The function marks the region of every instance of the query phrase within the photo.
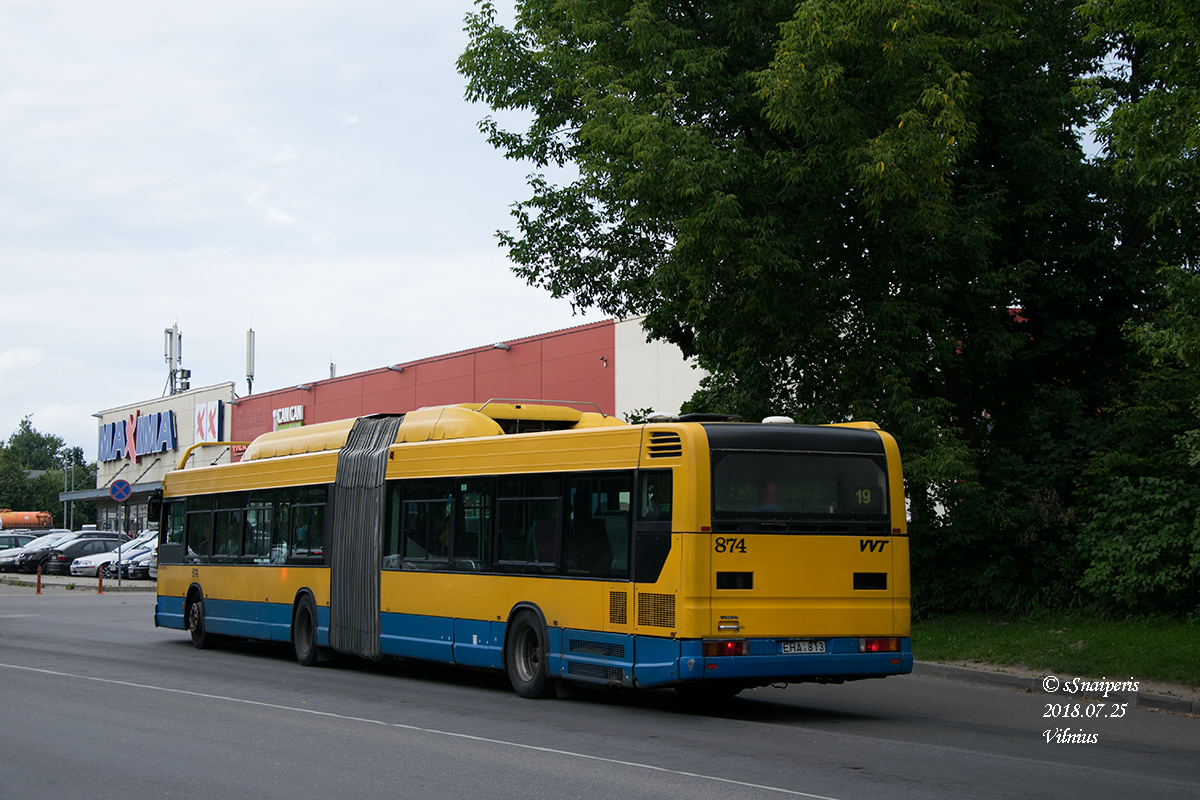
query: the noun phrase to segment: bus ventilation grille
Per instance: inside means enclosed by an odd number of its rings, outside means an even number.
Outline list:
[[[610,593],[610,624],[617,625],[625,625],[628,623],[627,602],[628,604],[626,592],[614,591]]]
[[[569,639],[568,649],[570,653],[579,653],[598,656],[623,659],[625,655],[625,648],[624,644],[602,642],[587,640]]]
[[[589,663],[569,661],[567,667],[568,674],[619,682],[623,681],[624,675],[623,668]]]
[[[753,590],[753,572],[716,572],[716,588],[719,590]]]
[[[675,595],[648,593],[638,593],[638,626],[645,626],[669,628],[675,628]]]
[[[650,436],[648,451],[650,458],[676,458],[682,456],[682,442],[678,433],[672,432],[653,432]]]

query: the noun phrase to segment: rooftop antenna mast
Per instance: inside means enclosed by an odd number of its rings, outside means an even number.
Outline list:
[[[254,376],[255,342],[255,333],[252,327],[247,331],[246,342],[246,366],[247,394],[252,396],[252,387]]]
[[[168,366],[168,386],[169,394],[173,395],[190,389],[190,371],[181,368],[182,358],[181,349],[182,337],[177,323],[170,328],[164,329],[164,358]]]

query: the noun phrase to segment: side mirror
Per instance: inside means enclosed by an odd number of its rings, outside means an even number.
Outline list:
[[[163,497],[161,491],[157,491],[150,496],[147,502],[147,518],[148,522],[160,523],[161,517],[163,503]]]

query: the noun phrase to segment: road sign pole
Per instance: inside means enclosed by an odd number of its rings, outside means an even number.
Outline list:
[[[121,566],[123,541],[119,540],[118,546],[117,567],[117,580],[118,590],[122,585],[122,581]],[[127,499],[124,504],[125,518],[124,522],[125,526],[125,535],[127,537],[130,525],[129,516],[129,504]]]
[[[128,504],[132,491],[132,485],[126,480],[120,479],[112,482],[109,489],[110,496],[117,504],[124,504],[124,531],[118,530],[117,567],[118,589],[121,585],[120,563],[123,542],[120,537],[127,534],[129,527],[129,508]],[[118,510],[118,529],[122,524],[121,515]]]

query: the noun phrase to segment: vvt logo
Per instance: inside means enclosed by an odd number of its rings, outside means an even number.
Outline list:
[[[860,552],[864,552],[869,549],[871,553],[877,551],[882,553],[889,542],[889,540],[860,539]]]

